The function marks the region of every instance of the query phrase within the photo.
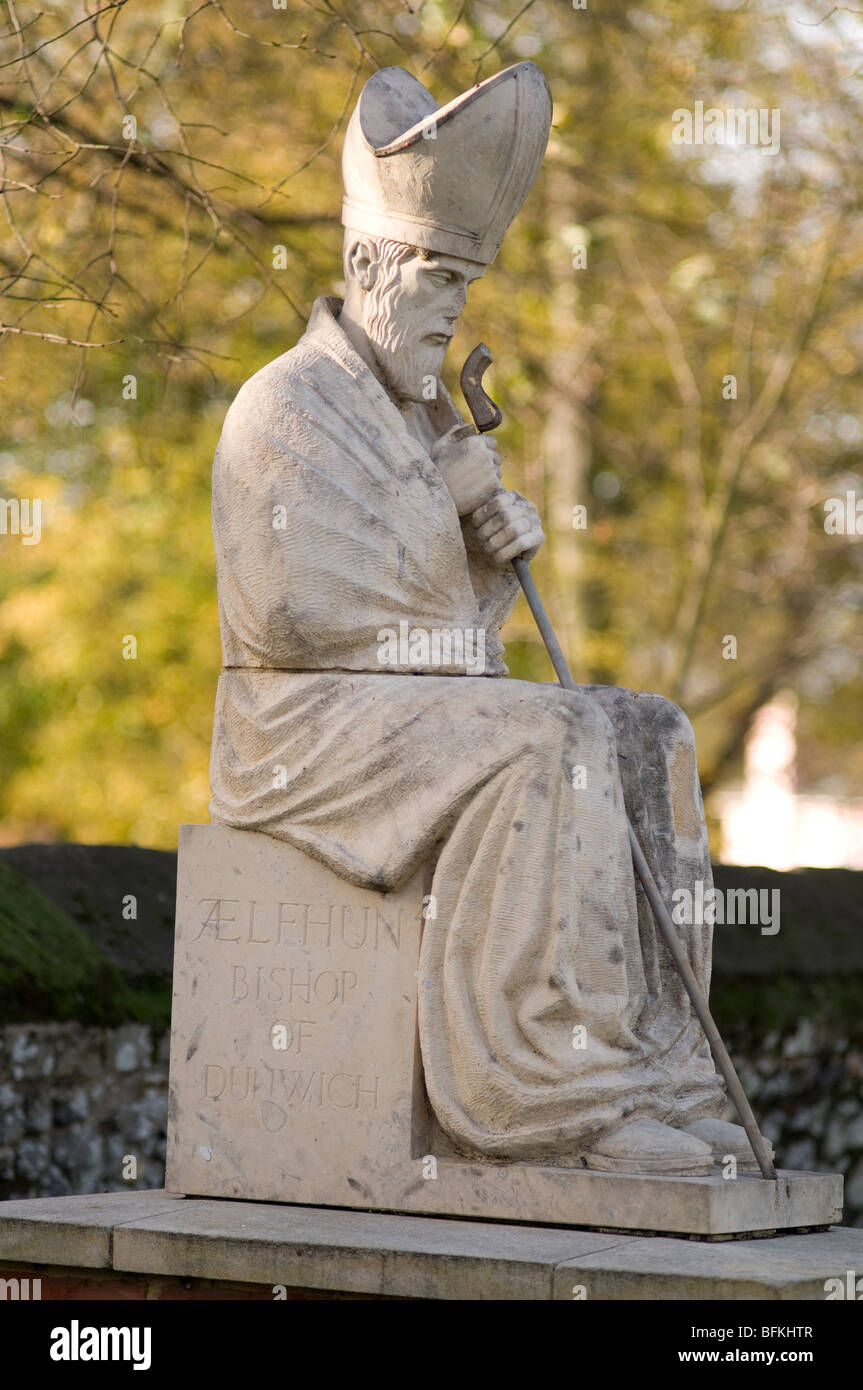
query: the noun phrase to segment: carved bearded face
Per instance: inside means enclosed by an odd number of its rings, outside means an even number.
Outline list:
[[[457,319],[465,305],[468,285],[484,273],[485,266],[450,255],[417,252],[414,248],[392,241],[380,240],[375,243],[379,256],[375,281],[363,298],[363,328],[384,382],[394,397],[406,401],[429,400],[429,378],[438,378]]]

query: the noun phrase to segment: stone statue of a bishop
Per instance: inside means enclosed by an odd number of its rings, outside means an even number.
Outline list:
[[[213,820],[287,841],[360,886],[390,891],[426,863],[435,865],[419,965],[419,1034],[426,1089],[437,1121],[458,1151],[473,1157],[657,1174],[707,1174],[730,1153],[747,1169],[755,1162],[742,1128],[722,1121],[725,1093],[700,1027],[634,875],[627,835],[629,814],[663,894],[712,881],[691,726],[680,710],[660,696],[594,686],[570,690],[508,678],[500,634],[519,590],[510,560],[533,558],[544,538],[531,502],[504,487],[495,442],[470,432],[439,377],[470,284],[485,273],[537,175],[551,126],[551,100],[544,76],[535,64],[521,61],[439,108],[422,84],[398,66],[378,71],[366,83],[347,129],[343,152],[344,298],[320,297],[299,342],[248,380],[229,409],[215,459],[212,503],[224,658],[216,705],[211,771]],[[705,993],[710,985],[710,929],[680,929],[692,967]]]

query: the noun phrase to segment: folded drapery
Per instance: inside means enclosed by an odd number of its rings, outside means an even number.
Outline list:
[[[625,820],[628,811],[666,900],[675,889],[710,883],[710,865],[691,729],[679,709],[657,696],[599,687],[561,688],[506,679],[499,630],[514,601],[517,582],[470,546],[442,479],[425,449],[338,327],[338,300],[319,301],[302,342],[244,386],[229,414],[214,467],[214,519],[225,666],[218,687],[211,766],[213,819],[287,840],[363,886],[389,890],[427,861],[435,865],[420,962],[420,1040],[428,1095],[443,1129],[467,1153],[565,1163],[623,1118],[641,1116],[678,1125],[721,1112],[724,1096],[707,1045],[633,873]],[[470,675],[467,662],[421,663],[419,676],[380,662],[380,633],[406,622],[413,629],[483,629],[487,675]],[[709,988],[711,929],[699,925],[680,932],[704,992]]]

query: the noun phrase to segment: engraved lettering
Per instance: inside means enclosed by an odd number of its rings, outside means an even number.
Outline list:
[[[288,973],[289,977],[287,987],[287,1002],[293,1003],[296,996],[303,1002],[308,1004],[311,1000],[311,980],[312,976],[310,970],[300,971],[290,966]]]
[[[371,1097],[371,1103],[364,1108],[373,1110],[377,1109],[378,1101],[377,1093],[378,1083],[378,1076],[371,1079],[372,1083],[370,1087],[365,1087],[361,1084],[363,1079],[359,1074],[357,1077],[357,1108],[360,1109],[360,1097],[365,1095]]]
[[[340,934],[343,944],[350,949],[359,949],[366,944],[368,932],[368,923],[367,918],[360,933],[359,927],[354,928],[352,909],[347,905],[343,905],[341,911],[341,923]],[[352,935],[356,938],[351,939]]]
[[[315,944],[327,946],[331,946],[332,921],[334,910],[334,905],[330,903],[326,909],[326,919],[311,916],[312,904],[302,904],[303,910],[303,945],[308,946],[310,942],[310,933],[314,936],[319,932],[323,935],[315,940]]]
[[[250,1078],[250,1071],[249,1067],[231,1066],[230,1084],[231,1094],[235,1099],[242,1100],[246,1098],[249,1092]]]
[[[272,1026],[271,1034],[274,1038],[273,1045],[275,1050],[285,1053],[295,1053],[303,1056],[304,1046],[310,1039],[316,1021],[309,1019],[300,1019],[293,1021],[280,1021]]]
[[[334,972],[324,971],[318,973],[314,978],[312,987],[316,1001],[323,1004],[333,1004],[339,997],[339,982],[338,977]]]
[[[238,900],[220,900],[219,907],[219,917],[216,935],[216,940],[223,941],[235,942],[240,940],[240,934],[235,935],[223,934],[222,927],[228,925],[236,925],[236,916],[225,916],[222,911],[222,905],[229,905],[235,907],[239,906]]]
[[[356,987],[357,977],[355,971],[345,970],[338,972],[326,970],[317,972],[308,969],[288,967],[286,971],[288,978],[285,988],[286,1002],[318,1003],[323,1005],[344,1004],[348,993]]]
[[[248,933],[248,942],[256,944],[269,944],[272,938],[269,936],[260,937],[255,935],[254,931],[255,925],[255,916],[256,902],[252,900],[249,906]]]
[[[256,900],[206,898],[198,901],[203,913],[195,940],[200,940],[209,930],[213,940],[221,942],[244,942],[253,946],[277,946],[285,950],[337,950],[342,947],[355,951],[361,950],[400,949],[403,918],[402,907],[387,917],[376,904],[355,908],[348,904],[338,905],[332,902],[281,902],[270,904]]]
[[[286,927],[296,928],[298,924],[297,912],[299,908],[299,904],[291,902],[280,902],[278,906],[278,943],[282,945]],[[297,946],[302,943],[295,937],[288,938],[287,944]],[[293,915],[289,915],[289,910],[293,910]]]
[[[328,1078],[327,1087],[327,1101],[333,1107],[339,1109],[355,1109],[357,1101],[357,1077],[342,1073],[338,1073]],[[337,1083],[344,1082],[349,1083],[346,1093],[344,1087],[341,1087],[341,1095],[348,1094],[349,1099],[340,1101],[337,1097],[339,1093]]]
[[[318,1108],[322,1105],[324,1074],[313,1072],[306,1078],[304,1072],[295,1072],[291,1074],[294,1079],[289,1091],[285,1078],[285,1072],[280,1072],[287,1097],[289,1106],[293,1105],[298,1094],[300,1105],[308,1103]]]
[[[260,1110],[261,1120],[264,1127],[269,1133],[278,1133],[284,1125],[287,1118],[287,1112],[273,1102],[265,1100],[260,1103]]]
[[[259,1106],[261,1123],[268,1132],[275,1133],[281,1130],[289,1109],[377,1110],[379,1106],[379,1077],[366,1077],[358,1073],[293,1070],[272,1067],[265,1059],[255,1066],[206,1064],[204,1068],[204,1098],[216,1100],[224,1098],[227,1091],[234,1100],[241,1102],[263,1093]],[[312,1020],[297,1020],[295,1024],[280,1025],[288,1029],[297,1054],[301,1053],[304,1042],[308,1041],[307,1031],[314,1026]]]
[[[227,936],[221,934],[221,926],[235,924],[235,917],[224,915],[222,911],[223,904],[238,907],[238,900],[226,900],[218,899],[199,899],[199,905],[212,904],[210,910],[201,922],[201,927],[195,940],[199,940],[209,926],[214,928],[214,940],[240,941],[240,936]]]
[[[227,1082],[227,1078],[224,1068],[216,1064],[206,1064],[204,1070],[204,1084],[203,1093],[205,1098],[219,1099],[224,1092]],[[221,1083],[218,1090],[210,1090],[211,1083],[210,1072],[221,1074]]]

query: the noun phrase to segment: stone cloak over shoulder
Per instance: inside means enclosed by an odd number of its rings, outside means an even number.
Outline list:
[[[485,630],[486,675],[506,675],[499,632],[515,601],[518,584],[511,570],[502,571],[473,547],[468,523],[462,525],[443,478],[393,402],[338,325],[339,299],[317,299],[308,327],[296,346],[257,372],[240,390],[228,413],[216,453],[213,474],[213,530],[217,561],[224,666],[288,670],[409,671],[442,674],[477,673],[466,664],[381,666],[379,632],[407,623],[410,629]]]

